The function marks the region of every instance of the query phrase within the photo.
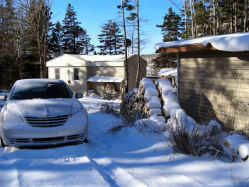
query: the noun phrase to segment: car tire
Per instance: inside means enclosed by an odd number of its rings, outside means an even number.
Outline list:
[[[6,147],[6,145],[3,141],[2,136],[1,139],[1,146],[2,148]]]
[[[88,143],[88,141],[87,136],[84,140],[84,143]]]

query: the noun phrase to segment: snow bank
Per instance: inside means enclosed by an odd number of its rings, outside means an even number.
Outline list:
[[[215,48],[222,51],[229,51],[234,52],[245,51],[249,51],[249,42],[248,44],[249,38],[249,33],[237,33],[235,34],[228,34],[224,35],[210,36],[198,38],[190,40],[175,41],[169,42],[164,42],[155,44],[154,47],[157,51],[161,48],[177,47],[181,46],[194,45],[198,45],[200,44],[206,47],[209,43],[210,44]]]
[[[173,76],[177,76],[177,69],[175,68],[164,68],[160,70],[157,75],[160,76],[167,76],[172,77]]]

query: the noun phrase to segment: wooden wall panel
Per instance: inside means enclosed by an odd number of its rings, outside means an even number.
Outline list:
[[[223,125],[229,128],[238,129],[245,128],[249,131],[249,56],[249,52],[242,52],[236,53],[216,51],[204,51],[200,52],[194,52],[180,53],[179,80],[179,102],[181,106],[186,112],[189,115],[202,124],[206,120],[215,118]]]

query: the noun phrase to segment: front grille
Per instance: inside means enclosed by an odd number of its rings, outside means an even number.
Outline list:
[[[67,121],[68,117],[68,115],[64,115],[62,116],[50,117],[46,118],[40,117],[25,117],[28,123],[33,126],[38,127],[45,127],[58,126],[62,125]]]
[[[67,136],[66,139],[69,140],[77,139],[81,136],[79,135],[69,135],[71,136]]]
[[[44,143],[57,142],[64,141],[64,137],[54,137],[50,138],[38,138],[32,139],[33,143]]]
[[[15,142],[22,143],[26,143],[31,141],[28,139],[15,139]]]

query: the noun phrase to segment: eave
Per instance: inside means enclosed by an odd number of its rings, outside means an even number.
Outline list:
[[[213,50],[218,50],[215,48],[210,44],[209,44],[206,46],[204,46],[200,44],[196,45],[193,45],[179,46],[164,47],[158,48],[160,49],[155,52],[158,53],[167,53],[184,52],[198,51]]]

